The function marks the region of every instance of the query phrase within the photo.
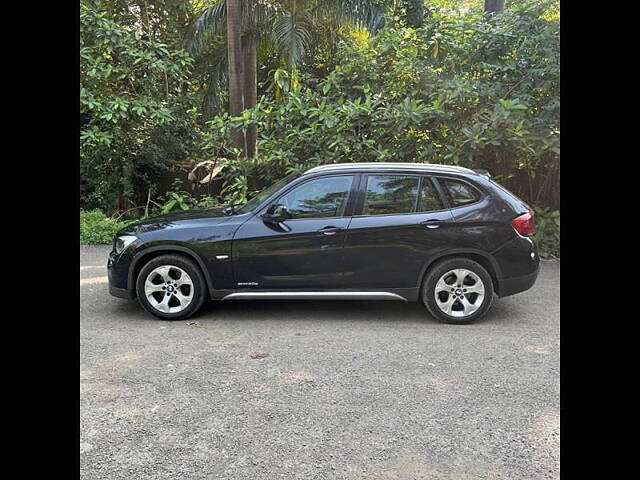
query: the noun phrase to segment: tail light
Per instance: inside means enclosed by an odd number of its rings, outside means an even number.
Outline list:
[[[521,215],[516,218],[512,220],[512,225],[515,230],[520,234],[524,236],[529,236],[533,234],[535,229],[534,212],[533,210],[529,210],[529,212]]]

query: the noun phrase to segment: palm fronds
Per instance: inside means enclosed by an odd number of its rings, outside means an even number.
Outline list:
[[[309,13],[303,10],[295,10],[285,12],[276,18],[273,24],[271,35],[277,50],[286,56],[287,62],[290,69],[299,63],[309,46],[311,38],[311,19]]]
[[[206,9],[201,13],[196,18],[189,28],[185,40],[185,49],[192,53],[200,52],[207,41],[212,38],[217,34],[225,29],[226,15],[226,0],[219,0],[216,4]]]

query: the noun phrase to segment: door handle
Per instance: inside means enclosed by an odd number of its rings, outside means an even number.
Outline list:
[[[446,221],[438,219],[432,219],[421,223],[427,228],[432,229],[438,228],[444,223],[446,223]]]
[[[340,228],[331,226],[327,226],[317,231],[325,235],[333,235],[337,233],[338,231],[343,230]]]

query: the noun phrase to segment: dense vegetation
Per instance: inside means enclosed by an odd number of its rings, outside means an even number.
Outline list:
[[[107,244],[112,242],[113,238],[117,231],[126,226],[127,221],[118,221],[112,218],[105,216],[103,212],[99,210],[84,211],[80,210],[80,238],[82,243],[89,244]]]
[[[557,0],[510,1],[503,10],[488,15],[483,0],[379,1],[268,0],[176,1],[81,1],[81,206],[87,209],[100,208],[109,215],[126,212],[123,218],[132,218],[163,206],[167,209],[243,201],[250,194],[289,172],[322,163],[366,161],[409,161],[453,164],[490,170],[496,179],[538,209],[545,253],[559,255],[559,6]],[[226,39],[235,33],[224,7],[243,6],[236,12],[241,40],[244,82],[234,90]],[[204,183],[186,179],[188,171],[204,159],[227,163],[219,174]],[[240,111],[235,99],[239,92],[243,100]]]

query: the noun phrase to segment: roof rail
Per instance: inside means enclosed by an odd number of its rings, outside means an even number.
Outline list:
[[[435,171],[462,173],[466,172],[470,173],[474,171],[467,168],[450,165],[414,163],[394,162],[355,162],[353,163],[347,163],[327,164],[314,167],[305,171],[305,174],[321,171],[338,170],[346,170],[360,168],[380,168],[404,170],[417,170],[427,169]]]
[[[473,169],[474,172],[488,179],[490,179],[492,178],[490,173],[488,170],[484,169]]]

